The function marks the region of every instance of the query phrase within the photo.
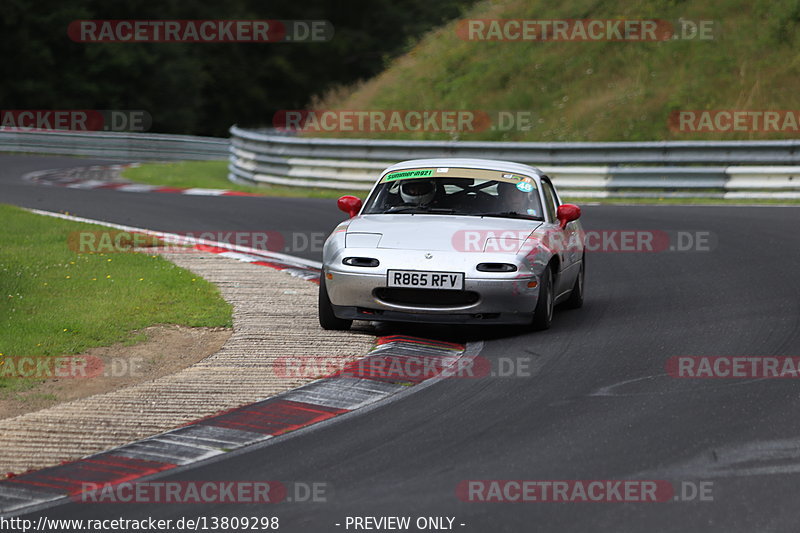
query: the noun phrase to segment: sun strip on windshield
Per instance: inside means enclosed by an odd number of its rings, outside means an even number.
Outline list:
[[[386,175],[383,180],[387,182],[402,179],[418,178],[427,177],[432,177],[434,173],[434,169],[418,169],[420,170],[399,171],[391,172]]]
[[[528,192],[536,188],[535,183],[531,177],[499,171],[483,169],[448,168],[424,169],[412,169],[389,172],[382,178],[381,182],[389,182],[408,179],[431,178],[437,179],[450,178],[469,178],[490,181],[500,181],[514,183],[523,186],[517,187],[521,190]]]

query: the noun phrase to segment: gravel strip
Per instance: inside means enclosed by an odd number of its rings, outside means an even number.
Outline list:
[[[219,351],[194,365],[174,374],[113,392],[91,396],[38,411],[0,421],[0,472],[19,472],[50,466],[66,460],[72,460],[162,432],[220,411],[263,399],[312,380],[307,378],[283,377],[273,372],[273,363],[279,358],[325,357],[351,360],[365,355],[374,344],[374,336],[366,329],[347,332],[326,332],[319,327],[316,316],[317,285],[272,269],[210,254],[192,253],[188,254],[163,254],[166,258],[217,285],[234,310],[234,333]]]

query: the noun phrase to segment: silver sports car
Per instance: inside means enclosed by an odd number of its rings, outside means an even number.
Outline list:
[[[319,293],[319,322],[324,329],[347,330],[354,320],[419,322],[459,324],[529,324],[535,329],[549,329],[555,304],[577,308],[583,303],[585,260],[579,207],[562,203],[550,179],[539,170],[526,165],[492,160],[443,158],[405,161],[385,169],[364,202],[353,196],[340,197],[337,205],[351,217],[337,226],[325,243]]]

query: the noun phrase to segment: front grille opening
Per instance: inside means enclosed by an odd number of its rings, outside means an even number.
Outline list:
[[[384,302],[402,305],[409,305],[434,308],[439,307],[448,307],[470,305],[478,302],[479,298],[479,294],[473,291],[434,289],[402,288],[385,287],[374,289],[373,295]]]

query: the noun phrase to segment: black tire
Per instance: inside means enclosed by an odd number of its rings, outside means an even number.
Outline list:
[[[333,308],[328,295],[325,283],[325,276],[323,271],[320,276],[318,307],[318,314],[320,326],[326,330],[334,330],[338,331],[349,330],[352,324],[352,320],[337,318],[333,312]]]
[[[571,309],[576,309],[582,307],[584,300],[585,269],[585,253],[582,258],[579,273],[569,298],[564,303],[564,307]]]
[[[545,270],[540,281],[539,295],[532,322],[532,329],[537,331],[546,330],[551,327],[554,310],[554,293],[552,269],[549,265]]]

